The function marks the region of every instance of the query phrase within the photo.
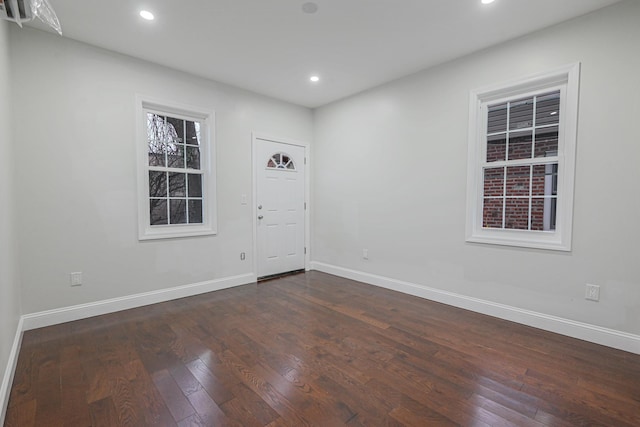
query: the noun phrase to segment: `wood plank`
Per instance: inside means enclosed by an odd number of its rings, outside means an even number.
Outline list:
[[[11,406],[11,410],[7,411],[5,422],[5,427],[30,427],[35,426],[35,419],[37,404],[36,399],[30,400]]]
[[[204,424],[209,426],[218,425],[237,425],[234,420],[229,419],[203,388],[200,388],[199,390],[191,394],[187,397],[189,401],[198,414],[199,418]]]
[[[260,285],[253,284],[25,332],[7,410],[5,426],[123,426],[130,425],[185,426],[234,426],[375,425],[398,426],[448,425],[505,426],[575,425],[640,426],[640,356],[562,336],[318,272],[311,272],[272,280]]]
[[[187,367],[194,377],[198,380],[201,385],[216,403],[217,405],[221,405],[235,397],[231,391],[231,387],[240,382],[235,379],[223,381],[218,378],[201,359],[197,359],[188,363]]]
[[[119,425],[118,416],[113,402],[109,397],[89,403],[89,408],[92,420],[92,427],[110,427]]]
[[[196,412],[173,379],[167,370],[161,370],[152,375],[153,381],[164,400],[175,422],[178,422],[196,413]]]

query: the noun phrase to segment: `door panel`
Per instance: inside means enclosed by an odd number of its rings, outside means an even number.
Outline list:
[[[304,268],[305,224],[304,202],[305,198],[305,147],[287,144],[256,138],[256,155],[257,203],[258,209],[256,213],[257,229],[257,255],[258,277],[262,277],[297,270]]]

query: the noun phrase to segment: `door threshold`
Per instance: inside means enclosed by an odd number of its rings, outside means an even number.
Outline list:
[[[300,269],[298,270],[297,270],[269,275],[260,277],[257,278],[257,282],[260,283],[262,282],[280,278],[292,275],[300,274],[305,272],[305,269]]]

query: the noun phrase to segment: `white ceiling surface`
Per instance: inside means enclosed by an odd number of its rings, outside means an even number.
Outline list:
[[[497,0],[489,5],[482,5],[479,0],[315,0],[319,10],[314,14],[303,13],[302,6],[305,0],[50,0],[60,20],[64,36],[307,107],[317,107],[386,82],[615,3],[620,0]],[[143,21],[138,14],[141,9],[147,9],[155,13],[155,21]],[[320,75],[321,81],[315,84],[308,82],[311,74]]]

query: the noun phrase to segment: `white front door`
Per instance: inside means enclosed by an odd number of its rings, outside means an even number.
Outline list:
[[[305,147],[282,143],[259,138],[255,138],[256,169],[256,202],[257,240],[257,268],[258,278],[297,270],[305,269]]]

